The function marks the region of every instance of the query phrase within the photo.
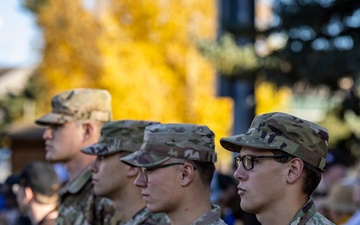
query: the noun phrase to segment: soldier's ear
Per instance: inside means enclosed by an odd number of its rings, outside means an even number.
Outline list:
[[[179,177],[180,175],[180,180],[181,186],[187,186],[194,180],[195,174],[194,166],[189,163],[185,163],[180,171]]]
[[[83,126],[84,132],[84,138],[85,140],[89,139],[92,135],[94,131],[94,126],[89,122],[84,122],[82,126]]]
[[[287,182],[292,183],[293,183],[301,177],[302,172],[304,169],[304,162],[299,158],[293,158],[287,163],[288,167],[286,179],[287,179]]]
[[[25,197],[27,200],[28,201],[29,201],[34,198],[34,194],[31,188],[29,187],[24,187]]]

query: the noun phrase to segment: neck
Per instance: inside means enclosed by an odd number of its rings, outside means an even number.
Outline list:
[[[127,182],[132,186],[126,187],[128,188],[119,189],[119,192],[114,196],[110,197],[110,198],[114,203],[116,212],[124,221],[128,221],[129,220],[138,212],[146,206],[142,197],[140,188],[134,187],[133,184],[133,179],[132,182]]]
[[[82,153],[79,153],[84,155],[73,159],[72,160],[65,163],[65,166],[67,171],[69,175],[69,179],[70,181],[74,179],[84,170],[89,167],[94,160],[94,156],[86,155]]]
[[[85,154],[80,151],[81,148],[97,143],[99,136],[94,134],[100,133],[100,131],[96,131],[93,135],[90,135],[90,137],[83,141],[79,147],[81,147],[77,150],[77,154],[65,163],[66,169],[69,175],[69,179],[70,181],[77,177],[78,175],[94,161],[96,157],[92,155]]]
[[[190,225],[200,217],[207,212],[211,210],[210,194],[209,190],[204,191],[203,189],[189,192],[193,194],[188,195],[184,195],[184,197],[181,201],[178,208],[171,212],[165,212],[171,221],[171,225]]]
[[[34,201],[33,201],[30,206],[28,215],[30,220],[31,220],[32,224],[37,224],[46,217],[50,219],[54,219],[58,216],[58,212],[56,210],[56,204],[40,204]]]
[[[295,196],[292,194],[287,198],[282,198],[274,204],[270,205],[260,213],[256,213],[256,216],[259,221],[262,225],[288,225],[294,217],[296,214],[302,207],[306,202],[308,198],[304,196]]]

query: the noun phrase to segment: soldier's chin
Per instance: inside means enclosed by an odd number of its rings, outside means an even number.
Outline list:
[[[53,163],[62,163],[64,164],[68,162],[68,160],[55,157],[54,155],[49,152],[47,152],[45,156],[46,161]]]
[[[47,152],[45,156],[45,159],[50,162],[58,162],[58,160],[54,159],[54,158],[51,153]]]
[[[244,211],[248,213],[255,213],[255,210],[250,206],[246,206],[248,205],[242,204],[240,202],[240,208]]]
[[[153,213],[160,213],[165,211],[159,209],[155,207],[151,204],[146,204],[148,210]]]
[[[94,189],[94,193],[96,196],[108,198],[111,196],[109,196],[105,193],[104,193],[99,189],[95,187],[97,186],[94,186],[94,187],[93,191]]]

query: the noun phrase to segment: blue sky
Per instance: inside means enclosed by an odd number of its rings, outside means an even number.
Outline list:
[[[0,4],[0,68],[9,67],[26,67],[36,65],[40,59],[39,49],[41,48],[41,33],[35,22],[35,19],[32,13],[28,11],[21,6],[21,0],[3,0]]]

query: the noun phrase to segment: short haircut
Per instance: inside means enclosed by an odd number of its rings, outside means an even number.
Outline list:
[[[309,196],[311,195],[316,188],[320,182],[321,178],[321,173],[320,169],[317,168],[302,160],[304,164],[304,169],[305,175],[303,181],[303,185],[302,189],[305,194]],[[295,157],[288,153],[280,150],[277,150],[273,151],[274,155],[281,156],[285,156],[289,157],[287,158],[274,159],[281,163],[286,163]]]
[[[199,172],[201,180],[203,184],[210,187],[211,182],[215,171],[215,167],[214,163],[209,162],[197,161],[192,161],[196,168]]]

